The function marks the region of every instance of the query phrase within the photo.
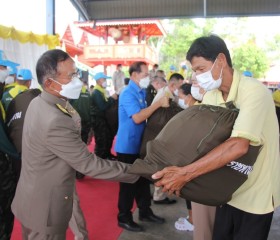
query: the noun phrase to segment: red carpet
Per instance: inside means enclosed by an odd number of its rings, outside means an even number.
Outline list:
[[[118,212],[117,205],[119,186],[117,182],[112,182],[100,180],[92,179],[88,177],[82,180],[77,182],[78,194],[80,198],[81,207],[85,216],[88,231],[90,240],[117,240],[119,236],[122,231],[122,229],[117,226],[117,214]],[[11,240],[21,240],[21,228],[19,222],[15,220],[15,224],[13,234]],[[74,238],[72,233],[68,228],[67,235],[67,240],[71,240]],[[94,140],[89,147],[90,151],[92,151],[94,147]]]

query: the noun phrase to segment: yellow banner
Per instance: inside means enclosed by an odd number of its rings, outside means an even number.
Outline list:
[[[43,45],[44,44],[48,45],[49,50],[50,49],[54,49],[55,47],[60,45],[59,36],[58,34],[54,35],[50,35],[46,34],[43,35],[35,34],[32,32],[25,32],[17,30],[13,27],[6,27],[2,25],[0,25],[0,38],[6,39],[10,38],[14,40],[16,40],[22,43],[26,43],[28,42],[35,43],[39,45]]]

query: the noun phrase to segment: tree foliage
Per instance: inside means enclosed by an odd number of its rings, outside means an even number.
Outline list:
[[[267,41],[266,44],[266,50],[268,54],[271,58],[273,60],[279,60],[280,58],[280,34],[277,34],[273,37],[275,38],[271,41]]]
[[[232,60],[233,62],[234,68],[243,72],[244,71],[248,71],[252,72],[254,77],[256,78],[263,77],[266,71],[268,70],[269,66],[268,60],[263,50],[254,44],[252,43],[247,43],[240,46],[240,47],[233,50],[233,56]]]
[[[195,21],[191,19],[176,19],[169,22],[169,26],[165,26],[166,29],[172,29],[168,33],[166,38],[165,38],[161,48],[160,55],[160,68],[167,71],[170,65],[174,65],[178,69],[181,62],[185,61],[186,57],[186,53],[188,50],[192,42],[198,37],[203,35],[208,34],[212,32],[216,19],[208,19],[208,21],[204,21],[204,26],[202,27],[197,25]]]
[[[275,40],[269,43],[267,49],[263,50],[255,45],[256,37],[252,31],[245,26],[248,22],[248,18],[229,18],[221,19],[208,18],[204,19],[181,19],[171,20],[166,24],[163,23],[165,29],[169,29],[167,36],[160,41],[160,47],[158,44],[159,60],[160,68],[168,72],[170,65],[174,65],[178,69],[181,63],[185,61],[187,52],[192,42],[198,37],[208,35],[212,33],[217,34],[224,39],[233,55],[233,63],[235,68],[241,71],[247,70],[252,72],[256,78],[263,77],[269,66],[267,57],[265,52],[273,52],[275,55],[280,56],[280,35],[275,35]]]

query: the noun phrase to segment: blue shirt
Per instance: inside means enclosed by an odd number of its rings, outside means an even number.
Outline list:
[[[124,89],[119,98],[119,107],[118,111],[119,119],[119,124],[116,141],[115,150],[117,153],[130,154],[139,154],[142,138],[143,133],[146,125],[146,121],[141,122],[143,123],[137,124],[135,123],[132,118],[133,115],[139,112],[146,107],[145,96],[146,94],[144,89],[142,89],[133,82],[135,81],[130,80],[128,86]]]

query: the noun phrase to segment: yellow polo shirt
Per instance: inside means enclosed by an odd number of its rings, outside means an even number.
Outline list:
[[[279,89],[273,92],[273,96],[274,102],[276,107],[280,107],[280,90]]]
[[[233,128],[231,137],[240,137],[248,139],[251,145],[263,145],[259,155],[247,180],[233,195],[231,201],[227,204],[247,212],[257,214],[263,214],[271,212],[280,204],[280,169],[279,146],[279,135],[278,124],[273,100],[271,94],[265,86],[260,82],[252,78],[243,76],[240,72],[234,71],[233,81],[227,101],[233,101],[235,105],[240,111]],[[206,92],[203,99],[203,103],[225,107],[225,102],[222,97],[221,91],[217,90]]]

